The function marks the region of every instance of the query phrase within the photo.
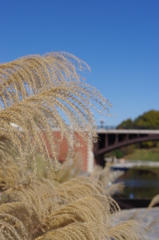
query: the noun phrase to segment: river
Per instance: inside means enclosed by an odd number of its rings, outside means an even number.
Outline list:
[[[137,168],[132,168],[127,170],[124,174],[117,179],[116,182],[123,182],[125,186],[123,194],[125,197],[134,198],[147,198],[151,199],[152,198],[157,194],[159,194],[159,168],[151,167],[135,167]]]

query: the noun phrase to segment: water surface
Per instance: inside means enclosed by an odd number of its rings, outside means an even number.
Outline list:
[[[130,169],[121,176],[120,178],[115,181],[118,182],[124,182],[125,186],[124,192],[123,193],[125,197],[134,198],[151,198],[155,196],[157,194],[159,194],[159,168],[152,168],[148,167],[150,168],[134,168]]]

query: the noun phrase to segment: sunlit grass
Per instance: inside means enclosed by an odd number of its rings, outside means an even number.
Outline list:
[[[149,149],[134,149],[134,151],[132,153],[125,156],[124,157],[125,159],[134,160],[138,160],[153,161],[159,161],[159,148],[153,148]]]

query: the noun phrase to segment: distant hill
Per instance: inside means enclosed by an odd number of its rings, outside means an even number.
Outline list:
[[[128,119],[124,121],[119,125],[118,124],[117,129],[159,129],[159,111],[151,110],[138,117],[133,121],[130,119]]]

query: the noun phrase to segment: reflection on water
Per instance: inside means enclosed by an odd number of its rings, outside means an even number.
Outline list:
[[[159,168],[132,168],[134,169],[130,169],[123,175],[118,179],[117,178],[116,182],[124,182],[125,186],[124,192],[123,193],[126,197],[133,198],[151,198],[155,196],[157,194],[159,194]]]
[[[124,182],[126,187],[130,187],[133,188],[137,187],[141,188],[154,187],[159,187],[159,181],[152,180],[148,180],[144,179],[146,180],[138,179],[125,179]],[[123,182],[123,180],[118,180],[118,182]]]

